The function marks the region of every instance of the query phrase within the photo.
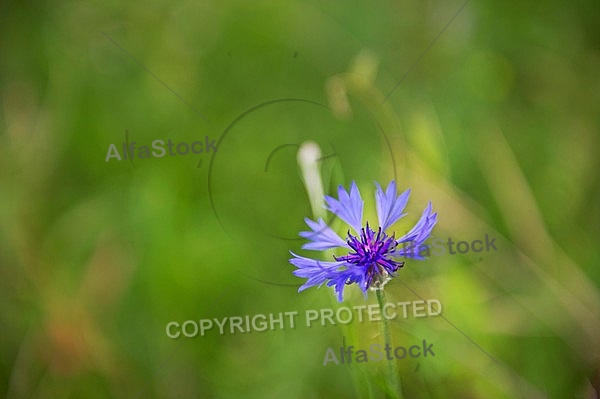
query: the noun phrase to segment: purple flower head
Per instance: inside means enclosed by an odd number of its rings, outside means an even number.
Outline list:
[[[329,196],[325,197],[326,209],[335,214],[352,228],[353,232],[348,229],[346,242],[321,219],[315,221],[304,219],[311,231],[300,232],[300,236],[310,241],[302,246],[303,249],[322,251],[332,249],[343,250],[346,254],[342,256],[333,256],[333,261],[322,261],[300,256],[292,252],[293,258],[289,260],[297,269],[293,272],[296,276],[308,279],[298,291],[314,286],[320,286],[324,283],[333,287],[339,301],[343,301],[343,292],[345,285],[357,283],[366,296],[369,286],[381,287],[396,271],[404,266],[405,262],[397,259],[402,258],[424,259],[418,253],[405,247],[405,243],[410,243],[410,248],[418,248],[429,236],[437,221],[437,213],[432,213],[431,203],[425,208],[419,221],[408,233],[396,240],[395,234],[389,235],[384,231],[405,215],[403,211],[408,201],[410,189],[396,197],[396,185],[393,180],[384,192],[377,182],[376,204],[379,226],[377,230],[372,229],[367,222],[364,228],[362,223],[364,203],[354,181],[348,193],[341,185],[338,189],[338,199]]]

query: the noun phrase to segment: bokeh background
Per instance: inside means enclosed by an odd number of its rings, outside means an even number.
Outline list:
[[[133,2],[1,2],[0,16],[0,397],[15,398],[382,398],[597,398],[600,390],[600,179],[600,52],[599,3],[592,0],[469,2],[423,56],[424,52],[465,3],[461,1],[149,1]],[[300,280],[292,276],[288,250],[304,253],[297,235],[311,211],[296,161],[297,146],[308,140],[318,143],[325,158],[321,164],[327,193],[356,180],[367,203],[367,217],[374,221],[373,182],[396,179],[400,189],[412,188],[407,217],[394,227],[398,234],[409,228],[429,200],[440,214],[434,236],[470,241],[489,235],[496,238],[498,251],[441,256],[409,264],[385,289],[389,301],[440,300],[444,317],[397,319],[393,325],[393,343],[404,346],[423,339],[434,344],[435,357],[397,361],[402,393],[385,393],[385,361],[358,367],[322,365],[326,349],[351,343],[360,348],[382,341],[378,323],[353,323],[347,328],[298,325],[296,329],[169,339],[164,330],[169,322],[338,307],[327,287],[296,293]],[[218,153],[105,162],[109,145],[135,141],[139,147],[158,139],[189,143],[206,138],[219,141]],[[348,290],[345,305],[366,304],[354,286]]]

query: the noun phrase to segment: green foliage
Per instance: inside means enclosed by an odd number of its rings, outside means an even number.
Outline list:
[[[390,327],[396,345],[425,338],[439,348],[435,358],[400,360],[396,364],[404,398],[439,398],[592,397],[593,383],[599,390],[600,270],[599,120],[600,94],[598,2],[469,2],[386,101],[381,103],[464,3],[428,2],[371,3],[363,1],[304,2],[152,1],[146,3],[106,2],[4,2],[0,7],[0,325],[0,396],[11,398],[149,397],[288,398],[385,398],[388,367],[384,362],[353,367],[322,365],[327,347],[340,348],[343,338],[360,348],[384,341],[379,323],[308,327],[302,322],[294,329],[171,339],[164,333],[168,322],[297,311],[335,307],[327,287],[296,293],[301,280],[292,276],[288,250],[302,252],[297,235],[311,211],[296,163],[296,146],[312,139],[328,157],[321,162],[327,194],[353,180],[371,197],[373,183],[397,178],[399,188],[411,187],[410,218],[430,200],[440,216],[434,235],[472,241],[487,234],[499,237],[497,253],[448,255],[410,263],[386,289],[388,302],[435,298],[443,304],[443,317],[397,319]],[[190,143],[208,136],[219,141],[218,153],[128,160],[105,160],[110,143],[120,150],[126,133],[138,148],[158,140]],[[361,293],[350,290],[348,304],[364,304]],[[372,199],[365,196],[369,221],[375,216]],[[415,219],[395,225],[398,236]]]

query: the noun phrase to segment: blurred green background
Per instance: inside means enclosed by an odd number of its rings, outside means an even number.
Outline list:
[[[398,319],[393,325],[394,344],[404,345],[424,339],[434,344],[436,357],[397,361],[404,398],[597,398],[600,391],[600,178],[600,3],[591,0],[531,2],[507,1],[469,2],[385,102],[389,93],[455,15],[465,2],[421,1],[221,1],[67,2],[1,2],[0,16],[0,398],[317,398],[384,397],[385,361],[354,368],[322,364],[326,349],[347,343],[360,347],[383,341],[377,323],[350,324],[351,337],[335,326],[290,329],[172,339],[164,333],[168,322],[337,307],[329,288],[298,292],[288,250],[305,254],[297,237],[311,211],[296,162],[296,147],[309,139],[318,143],[327,159],[321,163],[327,192],[356,180],[366,201],[369,220],[374,218],[373,180],[385,184],[396,177],[399,189],[412,188],[409,215],[396,226],[397,236],[414,223],[429,199],[440,216],[434,236],[471,241],[489,235],[497,238],[498,252],[443,256],[408,263],[400,275],[403,282],[424,299],[439,299],[449,323],[440,317]],[[177,143],[220,139],[218,153],[105,162],[110,143],[121,149],[126,133],[140,147],[158,139]],[[399,281],[393,281],[385,289],[391,303],[419,299]],[[345,305],[365,304],[356,287],[350,287]],[[232,122],[252,108],[275,99],[304,99],[267,104]]]

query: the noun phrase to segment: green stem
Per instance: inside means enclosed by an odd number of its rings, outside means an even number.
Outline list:
[[[383,287],[375,289],[378,302],[383,320],[383,333],[386,345],[389,345],[390,348],[393,348],[391,336],[390,321],[384,316],[385,294]],[[394,359],[388,361],[388,381],[395,398],[403,399],[402,389],[398,378],[398,374],[396,360]]]

